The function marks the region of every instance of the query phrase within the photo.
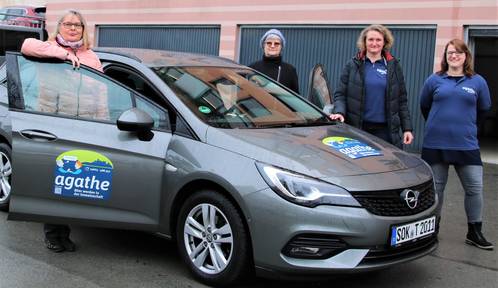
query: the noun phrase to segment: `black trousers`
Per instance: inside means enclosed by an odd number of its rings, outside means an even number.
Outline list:
[[[52,224],[47,224],[45,223],[43,228],[44,230],[45,237],[50,240],[55,240],[63,238],[68,238],[70,234],[70,227],[66,225]]]

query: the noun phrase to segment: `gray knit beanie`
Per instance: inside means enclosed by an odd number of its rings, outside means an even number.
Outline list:
[[[279,30],[275,29],[270,29],[264,34],[260,40],[260,46],[263,50],[264,48],[264,47],[266,39],[270,37],[270,36],[275,37],[275,36],[281,39],[282,47],[282,51],[286,45],[286,41],[283,35]]]

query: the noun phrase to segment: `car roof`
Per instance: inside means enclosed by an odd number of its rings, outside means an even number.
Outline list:
[[[130,48],[106,47],[97,47],[92,50],[98,53],[112,54],[127,57],[138,61],[149,67],[180,66],[203,66],[241,68],[247,68],[229,59],[216,56],[192,53],[173,51],[148,49]]]

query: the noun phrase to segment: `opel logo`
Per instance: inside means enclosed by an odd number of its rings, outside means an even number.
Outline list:
[[[400,198],[406,202],[407,206],[411,209],[415,209],[418,203],[418,197],[420,193],[419,191],[415,191],[410,189],[406,189],[402,191],[400,195]]]

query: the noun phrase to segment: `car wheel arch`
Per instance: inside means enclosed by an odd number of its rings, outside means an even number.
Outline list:
[[[1,134],[0,135],[0,143],[4,143],[12,149],[12,145],[8,138]]]
[[[242,281],[254,273],[254,261],[252,240],[247,225],[245,217],[231,197],[212,187],[203,186],[197,190],[193,190],[181,205],[177,223],[175,238],[182,259],[191,271],[193,276],[209,286],[228,286]],[[208,245],[214,248],[213,243],[219,238],[219,243],[214,245],[229,245],[224,248],[220,246],[214,252]],[[216,261],[210,263],[203,259],[220,259],[215,255],[221,255],[221,259],[227,260],[222,262]],[[206,217],[212,218],[206,225]],[[185,231],[187,225],[189,232]],[[192,217],[191,221],[186,218]],[[214,218],[215,213],[218,220]],[[225,241],[220,240],[225,237]],[[201,224],[203,228],[199,228]]]
[[[181,209],[183,205],[189,196],[193,195],[195,192],[208,189],[215,191],[221,194],[229,199],[242,217],[243,222],[246,232],[249,237],[249,245],[252,252],[252,242],[251,231],[249,226],[247,213],[242,208],[240,204],[234,196],[224,187],[217,183],[208,180],[202,179],[198,179],[185,184],[176,194],[175,199],[172,201],[169,224],[170,229],[171,239],[176,239],[176,226]]]

